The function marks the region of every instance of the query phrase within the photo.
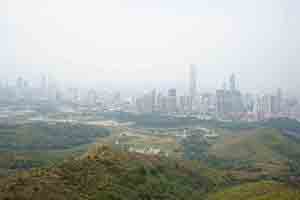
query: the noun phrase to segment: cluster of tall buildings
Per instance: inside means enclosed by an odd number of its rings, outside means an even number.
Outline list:
[[[257,114],[257,116],[258,120],[263,120],[261,119],[272,117],[273,115],[277,115],[281,113],[282,113],[283,103],[282,94],[281,89],[278,89],[276,94],[266,95],[261,95],[256,97],[256,103],[254,109],[254,110]]]
[[[74,87],[59,87],[55,81],[47,76],[42,75],[38,84],[34,85],[30,82],[21,77],[16,78],[15,83],[11,84],[0,82],[0,102],[24,102],[33,104],[43,102],[58,105],[71,105],[77,107],[87,107],[93,110],[106,110],[145,113],[159,113],[180,116],[193,116],[209,118],[214,118],[222,120],[230,120],[234,119],[251,121],[252,120],[262,120],[279,117],[295,117],[300,119],[300,108],[297,99],[293,99],[283,96],[281,89],[271,94],[265,94],[255,95],[248,93],[244,94],[238,89],[236,75],[232,74],[222,87],[214,92],[200,92],[199,87],[197,65],[189,65],[189,75],[188,86],[185,91],[180,91],[175,88],[170,88],[164,91],[155,89],[138,96],[121,96],[120,91],[89,89]]]
[[[244,105],[243,104],[242,95],[240,91],[236,88],[236,79],[234,74],[232,74],[229,80],[229,88],[226,88],[226,84],[224,84],[223,88],[216,91],[216,113],[218,117],[224,117],[230,114],[239,113],[241,113],[245,111]]]
[[[38,81],[29,81],[22,77],[17,77],[15,81],[0,82],[0,104],[5,104],[13,106],[13,105],[29,107],[48,106],[50,105],[59,107],[60,106],[64,107],[67,106],[74,108],[81,108],[88,107],[94,110],[102,110],[106,108],[111,109],[119,107],[122,103],[120,92],[116,92],[110,91],[104,92],[99,90],[88,88],[81,88],[71,85],[63,85],[61,84],[50,76],[45,75],[41,75]]]
[[[216,114],[218,118],[225,119],[232,119],[234,118],[246,120],[253,120],[258,121],[267,119],[271,118],[286,117],[291,117],[289,110],[291,109],[295,109],[297,102],[294,101],[294,105],[287,103],[291,101],[289,98],[283,98],[282,94],[282,90],[278,87],[277,91],[271,94],[261,94],[257,95],[247,94],[243,95],[236,87],[236,79],[234,73],[230,78],[229,82],[230,87],[221,89],[216,91]]]
[[[209,104],[213,101],[209,94],[204,95],[200,96],[198,92],[197,67],[196,65],[190,65],[189,80],[189,91],[187,95],[180,95],[176,88],[171,88],[165,93],[161,92],[157,92],[155,89],[150,92],[146,92],[140,97],[136,99],[136,107],[138,112],[144,113],[155,112],[173,114],[190,114],[199,112],[200,110],[203,111],[200,107],[201,102],[206,104],[209,108]]]
[[[61,93],[61,91],[56,82],[48,76],[42,75],[40,79],[37,84],[29,81],[22,77],[21,76],[16,79],[15,83],[11,82],[8,82],[0,84],[0,101],[11,102],[19,102],[30,103],[46,101],[53,102],[60,101]]]
[[[293,101],[287,98],[283,98],[281,89],[279,89],[273,94],[254,95],[249,93],[244,94],[237,88],[237,80],[235,74],[232,74],[229,78],[227,83],[225,83],[221,89],[217,89],[215,93],[201,93],[198,86],[197,69],[197,65],[190,65],[189,72],[189,86],[188,95],[179,95],[177,90],[174,88],[169,89],[166,93],[158,92],[155,90],[149,92],[136,99],[136,108],[138,112],[143,113],[159,112],[160,113],[189,115],[206,116],[216,118],[222,120],[231,120],[236,119],[249,121],[262,120],[279,117],[290,117],[294,114],[294,116],[300,115],[297,111],[293,112],[298,104],[296,99]]]

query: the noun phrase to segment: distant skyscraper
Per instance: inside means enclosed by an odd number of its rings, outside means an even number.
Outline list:
[[[168,112],[176,112],[177,110],[177,93],[176,89],[169,89],[168,94],[168,105],[167,103],[168,107],[167,105],[168,109]]]
[[[282,111],[282,91],[279,87],[277,90],[277,95],[276,93],[277,99],[277,111],[278,113]]]
[[[257,120],[263,120],[265,115],[264,110],[264,106],[263,102],[262,97],[258,95],[256,99],[255,105],[254,108],[257,116]]]
[[[216,91],[216,108],[217,114],[221,117],[231,112],[232,110],[232,96],[230,91],[221,89]]]
[[[137,99],[136,104],[137,108],[139,112],[148,113],[150,113],[155,111],[155,103],[156,91],[154,90],[150,92],[145,92],[143,96],[142,97]]]
[[[158,92],[156,102],[157,107],[159,111],[162,111],[162,102],[163,94],[160,92]]]
[[[236,89],[236,81],[235,74],[232,74],[230,77],[230,89],[231,91],[235,91]]]
[[[151,100],[152,108],[152,112],[155,112],[156,108],[156,103],[157,103],[156,98],[157,96],[156,95],[156,91],[157,90],[153,89],[151,95],[152,99]]]
[[[197,89],[197,70],[196,65],[192,64],[191,66],[190,64],[190,96],[194,99],[196,97]]]
[[[229,89],[226,88],[226,82],[224,82],[223,87],[223,89],[219,90],[218,89],[216,95],[217,103],[217,114],[222,117],[223,114],[223,116],[241,113],[245,111],[245,107],[244,106],[241,92],[236,88],[236,79],[234,74],[233,73],[230,77],[229,82]]]
[[[171,97],[176,97],[177,95],[176,89],[174,88],[170,89],[168,91],[168,96]]]
[[[278,106],[277,100],[275,95],[271,95],[270,97],[270,101],[271,113],[274,114],[278,113],[279,112],[278,109],[277,105]]]
[[[270,114],[272,112],[271,101],[271,95],[266,94],[265,95],[264,94],[262,98],[263,112],[266,114]]]
[[[190,78],[189,83],[190,81],[189,85],[190,89],[189,95],[190,97],[189,108],[190,112],[192,112],[194,109],[197,93],[197,69],[196,65],[192,64],[190,66],[190,75],[189,80]]]

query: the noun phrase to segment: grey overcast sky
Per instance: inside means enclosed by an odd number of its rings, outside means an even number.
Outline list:
[[[68,79],[82,81],[109,80],[116,81],[135,81],[150,80],[158,82],[164,80],[186,80],[188,75],[188,65],[195,62],[198,66],[200,88],[217,88],[232,71],[238,75],[240,88],[249,90],[282,87],[296,92],[300,85],[300,1],[293,0],[184,0],[85,0],[0,0],[0,78],[14,77],[20,75],[29,76],[36,76],[42,73],[51,73],[59,79]]]

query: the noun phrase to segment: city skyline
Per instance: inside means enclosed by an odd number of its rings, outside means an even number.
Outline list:
[[[299,100],[286,94],[281,88],[277,88],[275,92],[269,93],[247,93],[235,85],[238,81],[234,73],[229,76],[224,86],[220,88],[216,88],[214,92],[208,92],[200,91],[196,84],[199,79],[195,76],[196,70],[195,65],[190,65],[189,90],[182,93],[175,87],[168,88],[167,92],[161,89],[161,87],[152,89],[150,92],[139,93],[129,96],[120,90],[99,90],[99,88],[86,88],[70,87],[66,86],[62,87],[57,85],[54,80],[46,76],[42,75],[40,80],[40,84],[33,87],[30,82],[22,77],[18,77],[13,85],[1,85],[0,90],[0,103],[12,106],[13,105],[21,106],[27,111],[31,112],[39,107],[42,109],[67,110],[75,110],[93,112],[120,112],[140,114],[148,114],[152,113],[165,115],[182,118],[195,117],[199,119],[208,120],[212,119],[230,121],[236,120],[249,122],[258,121],[263,121],[271,119],[285,118],[300,119],[300,107]]]
[[[222,79],[211,79],[216,82],[215,86],[207,87],[209,85],[202,81],[202,76],[198,73],[199,65],[194,64],[186,65],[187,73],[184,79],[180,80],[172,80],[167,78],[166,80],[150,80],[151,78],[144,80],[118,81],[110,80],[97,80],[93,81],[87,79],[85,83],[62,79],[46,73],[40,73],[36,76],[29,76],[15,75],[11,77],[7,77],[0,80],[0,84],[3,86],[7,84],[11,86],[17,85],[18,79],[23,79],[30,87],[37,88],[41,86],[46,79],[52,84],[56,85],[58,87],[74,87],[84,89],[92,88],[95,89],[99,89],[99,88],[117,91],[122,91],[125,93],[130,90],[135,91],[135,94],[141,93],[146,91],[150,91],[154,89],[158,89],[167,92],[171,88],[176,88],[179,93],[188,95],[188,94],[200,92],[202,93],[209,92],[213,92],[218,89],[225,88],[232,89],[232,88],[244,91],[244,93],[263,94],[270,94],[274,92],[279,88],[284,89],[285,93],[290,96],[300,97],[298,93],[294,91],[284,87],[281,85],[277,86],[265,87],[267,85],[261,85],[260,89],[256,88],[251,89],[243,87],[244,83],[241,81],[241,77],[233,72],[229,73]]]

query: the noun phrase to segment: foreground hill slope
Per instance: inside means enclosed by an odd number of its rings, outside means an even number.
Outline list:
[[[242,185],[226,189],[223,191],[218,192],[209,196],[208,200],[299,200],[300,198],[300,191],[292,186],[281,183],[279,183],[272,181],[260,181],[262,182],[252,183],[242,184]]]
[[[255,182],[258,179],[265,179],[266,177],[279,179],[278,178],[293,176],[299,176],[300,172],[300,140],[294,137],[285,135],[281,130],[269,128],[260,128],[258,129],[243,130],[228,132],[220,132],[220,137],[208,142],[196,136],[188,138],[183,144],[185,150],[184,154],[187,159],[200,160],[207,163],[211,167],[220,169],[230,171],[244,181],[247,179]]]
[[[288,160],[289,157],[295,155],[300,155],[300,150],[298,147],[300,143],[297,139],[290,138],[282,134],[279,130],[275,129],[258,129],[253,131],[247,131],[250,133],[242,133],[231,136],[227,136],[225,139],[214,145],[213,145],[209,152],[214,155],[218,158],[238,160],[250,160],[258,162],[273,161],[281,161]]]
[[[42,169],[35,169],[29,172],[25,172],[16,176],[1,180],[0,185],[0,199],[11,200],[16,199],[27,200],[62,200],[99,199],[103,200],[108,199],[125,199],[123,200],[143,199],[203,199],[206,194],[210,192],[214,192],[230,182],[222,173],[203,167],[199,163],[174,161],[154,156],[116,152],[106,147],[103,147],[95,149],[83,158],[69,160],[58,166]]]

